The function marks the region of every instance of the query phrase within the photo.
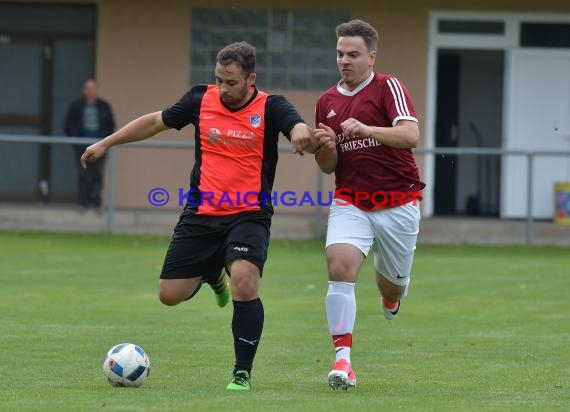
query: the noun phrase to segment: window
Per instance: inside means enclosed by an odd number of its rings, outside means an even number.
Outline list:
[[[520,30],[521,35],[520,40],[521,47],[535,47],[558,48],[570,48],[570,24],[566,23],[530,23],[522,22]]]
[[[213,83],[215,58],[218,51],[229,43],[246,40],[256,48],[256,64],[257,84],[263,89],[325,90],[340,79],[336,63],[336,41],[335,28],[339,23],[350,20],[348,12],[313,11],[211,9],[192,9],[192,67],[191,78],[192,84]]]
[[[8,4],[0,4],[0,33],[4,42],[9,41],[9,37],[2,34],[6,32],[17,33],[31,33],[60,32],[63,30],[68,33],[81,34],[91,34],[95,32],[96,22],[96,15],[95,6],[87,5],[70,5]]]
[[[500,21],[478,21],[456,20],[440,20],[438,23],[438,30],[440,33],[455,34],[478,34],[501,35],[505,33],[504,23]]]

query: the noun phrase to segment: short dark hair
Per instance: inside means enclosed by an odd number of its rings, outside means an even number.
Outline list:
[[[358,36],[362,37],[367,47],[368,51],[376,51],[378,42],[378,33],[370,24],[366,22],[361,20],[356,19],[338,25],[336,28],[336,32],[337,38],[342,37]]]
[[[246,77],[255,71],[255,48],[247,42],[243,41],[230,44],[219,51],[216,57],[216,62],[224,66],[234,63],[240,67],[241,67]]]

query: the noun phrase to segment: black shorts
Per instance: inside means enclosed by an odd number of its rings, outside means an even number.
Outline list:
[[[166,254],[160,278],[165,279],[185,279],[203,276],[205,280],[216,279],[227,264],[236,259],[244,259],[256,265],[262,273],[267,256],[270,234],[271,217],[263,212],[244,212],[233,215],[223,216],[213,216],[199,215],[184,209],[176,226]]]

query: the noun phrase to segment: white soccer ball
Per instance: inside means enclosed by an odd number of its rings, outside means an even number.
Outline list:
[[[140,347],[134,344],[128,343],[122,343],[113,347],[108,351],[103,364],[103,372],[111,385],[117,387],[140,387],[146,380],[150,371],[150,360],[145,351]]]

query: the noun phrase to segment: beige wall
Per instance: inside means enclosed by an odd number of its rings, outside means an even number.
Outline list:
[[[101,95],[112,103],[119,126],[146,112],[160,110],[177,100],[190,86],[190,33],[191,7],[235,7],[236,1],[134,0],[58,0],[57,3],[98,3],[98,19],[96,65],[96,76],[99,80]],[[428,37],[428,11],[438,10],[570,12],[570,2],[553,0],[533,1],[501,0],[475,0],[467,1],[445,0],[410,0],[404,4],[398,0],[368,1],[356,0],[349,3],[342,1],[316,1],[292,0],[287,2],[288,8],[335,9],[348,9],[353,17],[367,20],[377,28],[380,34],[380,47],[376,70],[394,74],[404,81],[412,95],[422,128],[426,114],[426,82]],[[187,188],[189,172],[193,164],[193,152],[186,150],[144,149],[122,148],[118,150],[117,202],[120,207],[150,207],[146,199],[149,190],[154,187],[163,187],[174,193],[178,187]],[[275,190],[315,190],[317,170],[311,157],[302,158],[282,153],[276,180]],[[285,91],[285,95],[296,105],[309,124],[313,124],[314,106],[318,93]],[[154,139],[193,141],[193,128],[189,127],[180,132],[167,132]],[[284,2],[268,0],[263,4],[264,8],[284,8]],[[260,8],[258,1],[241,0],[240,7]],[[327,188],[332,187],[332,179],[328,175],[324,180]],[[34,0],[33,3],[55,3],[47,0],[42,1]]]
[[[188,89],[190,40],[189,35],[190,6],[188,2],[168,0],[159,2],[151,0],[128,1],[99,0],[96,68],[101,94],[111,101],[120,126],[143,114],[161,110],[176,101]],[[178,187],[188,187],[188,172],[193,162],[193,156],[190,150],[154,149],[136,149],[122,148],[117,151],[117,204],[122,207],[150,207],[146,199],[148,191],[155,187],[162,187],[172,192]],[[161,134],[154,139],[179,140],[191,137],[191,129],[187,128],[181,133],[170,131]]]

